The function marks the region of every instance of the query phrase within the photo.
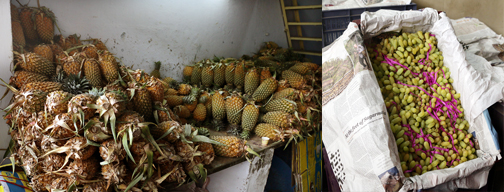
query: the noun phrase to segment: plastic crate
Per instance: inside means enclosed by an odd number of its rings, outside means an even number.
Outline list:
[[[349,23],[354,20],[359,19],[361,15],[364,11],[375,12],[381,9],[386,9],[402,11],[405,10],[416,10],[418,6],[414,3],[407,5],[382,6],[373,7],[357,8],[336,10],[322,11],[323,33],[323,40],[322,42],[324,47],[330,44],[340,36],[346,29]]]

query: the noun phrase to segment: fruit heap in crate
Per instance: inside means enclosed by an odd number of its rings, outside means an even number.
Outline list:
[[[162,63],[155,62],[156,69],[149,74],[140,69],[135,70],[120,63],[100,39],[81,40],[77,35],[64,36],[54,35],[55,15],[48,9],[23,6],[19,9],[11,4],[14,53],[14,74],[6,85],[14,94],[5,116],[12,139],[8,152],[16,165],[22,166],[31,180],[30,185],[36,191],[50,191],[54,189],[92,191],[156,191],[161,184],[169,183],[175,186],[206,177],[205,165],[211,164],[215,155],[226,157],[242,157],[249,153],[254,153],[246,140],[253,137],[268,137],[272,143],[295,140],[312,131],[320,131],[320,69],[317,64],[302,62],[302,58],[287,49],[282,49],[272,42],[267,42],[256,55],[239,58],[220,58],[206,59],[185,67],[183,71],[183,83],[168,77],[161,79],[159,70]]]

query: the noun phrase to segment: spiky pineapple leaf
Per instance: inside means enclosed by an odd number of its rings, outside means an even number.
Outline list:
[[[148,164],[147,171],[147,179],[151,177],[154,173],[154,171],[152,167],[153,167],[153,153],[150,149],[149,151],[147,151]]]
[[[194,136],[192,140],[195,142],[202,142],[209,143],[217,145],[225,146],[225,145],[221,143],[211,139],[205,136],[201,135],[197,135],[195,136]]]
[[[173,133],[173,130],[177,127],[175,126],[171,126],[173,127],[169,127],[171,128],[162,135],[162,136],[157,139],[158,140],[162,139],[163,138],[170,134],[172,131]]]
[[[130,151],[127,139],[127,137],[126,132],[124,135],[123,133],[123,138],[122,140],[123,146],[128,156],[133,162],[133,163],[137,164],[136,163]]]
[[[132,188],[141,180],[142,180],[143,176],[141,173],[140,175],[139,175],[131,181],[131,182],[124,191],[128,191]]]

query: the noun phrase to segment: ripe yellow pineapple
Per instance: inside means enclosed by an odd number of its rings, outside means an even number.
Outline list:
[[[183,74],[184,82],[189,82],[191,81],[191,77],[193,72],[194,67],[192,66],[185,66],[183,70]]]
[[[201,63],[195,65],[191,75],[191,84],[194,85],[199,85],[201,81],[202,69],[203,68]]]
[[[66,57],[63,59],[61,61],[63,65],[63,71],[68,75],[72,74],[77,75],[81,72],[82,64],[84,63],[81,63],[82,59],[77,56],[68,56],[70,57]]]
[[[220,143],[225,144],[223,145],[217,145],[213,144],[214,150],[216,155],[226,157],[242,157],[246,152],[246,141],[234,136],[210,136],[210,139],[214,140]]]
[[[49,61],[52,62],[54,61],[54,56],[51,47],[45,44],[40,44],[36,46],[33,51],[34,53],[39,55],[45,58]]]
[[[201,77],[202,85],[208,88],[213,84],[214,74],[214,68],[211,64],[207,64],[207,65],[203,67],[201,74]]]
[[[257,88],[259,86],[260,80],[259,73],[258,75],[257,69],[253,68],[252,69],[248,71],[245,77],[244,88],[246,94],[250,95],[254,93],[254,92]]]
[[[193,116],[193,118],[197,121],[204,121],[206,117],[206,108],[204,104],[200,103],[199,103],[194,111]]]
[[[158,126],[150,129],[151,135],[152,135],[157,139],[163,135],[168,131],[172,128],[172,130],[164,139],[170,142],[171,143],[173,143],[178,140],[181,135],[182,137],[184,133],[182,126],[180,126],[179,122],[175,121],[166,121],[158,124]]]
[[[21,8],[20,14],[19,16],[23,30],[23,32],[26,38],[26,41],[33,42],[37,41],[39,37],[38,36],[37,32],[34,27],[35,25],[33,19],[32,21],[33,8],[29,7],[23,7],[24,8]]]
[[[308,73],[311,69],[311,68],[306,65],[304,64],[306,63],[298,63],[288,69],[290,70],[297,73],[301,75],[304,75]]]
[[[164,97],[164,89],[162,81],[160,79],[151,76],[151,77],[147,83],[147,91],[148,91],[152,101],[163,101]]]
[[[166,103],[167,103],[169,107],[174,107],[180,105],[184,104],[183,103],[183,97],[185,96],[171,95],[166,95],[165,97]]]
[[[116,120],[120,123],[117,124],[117,128],[118,138],[123,138],[123,135],[126,134],[128,135],[127,138],[132,137],[134,141],[135,140],[141,138],[142,130],[144,128],[148,126],[144,122],[144,118],[138,113],[134,111],[126,111]]]
[[[261,83],[265,80],[272,77],[271,73],[269,69],[269,67],[266,67],[261,70],[260,79],[260,83]]]
[[[161,77],[160,71],[161,63],[162,62],[158,61],[156,62],[155,63],[155,69],[149,74],[153,77],[155,77],[159,79],[161,78],[160,75]]]
[[[174,108],[174,110],[175,114],[180,117],[183,118],[187,118],[191,116],[191,111],[186,107],[188,106],[183,105],[179,105]]]
[[[81,160],[83,159],[78,160],[74,160],[68,167],[68,169],[70,172],[78,174],[82,179],[89,180],[93,179],[99,172],[100,174],[100,166],[99,161],[95,158],[87,158],[89,159]]]
[[[99,143],[101,143],[112,137],[111,129],[106,126],[105,127],[105,123],[100,121],[98,117],[94,117],[87,122],[91,123],[92,120],[92,125],[87,129],[85,131],[85,137],[92,141]]]
[[[24,85],[21,89],[21,91],[31,91],[38,90],[50,93],[50,92],[62,90],[62,84],[57,82],[31,82],[33,83],[28,83]]]
[[[227,115],[228,122],[233,125],[236,126],[238,126],[240,124],[242,115],[242,110],[241,110],[244,105],[244,101],[236,92],[226,99],[225,103]]]
[[[276,80],[275,80],[274,77],[267,79],[260,84],[253,94],[252,97],[255,101],[260,102],[268,98],[277,88],[278,84]]]
[[[95,109],[88,107],[88,104],[94,104],[96,98],[97,97],[93,95],[88,93],[84,93],[75,96],[69,101],[68,106],[68,114],[71,116],[76,115],[80,117],[80,112],[81,110],[84,114],[84,119],[81,121],[90,119],[94,114],[96,111]]]
[[[86,59],[83,66],[84,72],[84,74],[89,81],[90,84],[94,87],[101,87],[103,82],[102,81],[100,69],[100,67],[98,63],[95,59]]]
[[[122,142],[115,142],[114,139],[111,139],[107,140],[100,144],[99,151],[100,156],[104,161],[114,163],[118,163],[122,161],[126,157],[126,153],[122,146]]]
[[[87,142],[86,138],[78,136],[70,139],[66,142],[65,147],[67,147],[66,153],[71,159],[78,160],[85,160],[89,158],[96,152],[97,148],[96,146],[89,145]]]
[[[133,97],[134,110],[144,117],[147,121],[148,121],[152,120],[153,114],[153,102],[150,95],[149,91],[145,88],[139,87],[135,88],[132,88],[135,90],[131,92],[131,93]]]
[[[274,94],[272,99],[276,99],[285,98],[291,100],[295,100],[299,98],[299,91],[295,89],[291,88],[286,88],[281,91],[277,92]]]
[[[260,125],[259,123],[255,129],[255,134],[260,137],[267,137],[273,142],[280,140],[281,140],[283,135],[281,133],[283,130],[279,127],[275,125],[267,123],[261,123]]]
[[[237,90],[242,90],[245,82],[245,71],[246,73],[245,63],[243,62],[239,63],[237,63],[234,72],[234,85],[235,85]]]
[[[289,70],[286,70],[282,72],[282,78],[287,80],[291,86],[292,87],[297,89],[301,89],[306,83],[306,82],[305,78],[301,75],[293,71]]]
[[[229,63],[226,64],[225,75],[225,79],[228,87],[232,87],[234,84],[234,77],[235,63],[233,62]]]
[[[26,84],[34,82],[44,82],[49,81],[49,78],[46,76],[34,72],[24,71],[16,71],[12,77],[11,76],[9,84],[16,86],[17,88],[21,88],[22,87]]]
[[[54,75],[56,71],[55,67],[50,61],[45,58],[34,53],[33,53],[27,52],[29,53],[22,54],[18,54],[16,57],[16,67],[19,67],[27,71],[34,72],[50,77]]]
[[[43,7],[39,7],[35,13],[35,21],[36,29],[37,33],[42,41],[46,43],[51,43],[52,40],[54,35],[54,23],[56,19],[53,12],[48,9],[49,8]]]
[[[178,94],[183,95],[189,95],[191,91],[192,87],[191,85],[187,84],[180,84],[178,88]]]
[[[98,49],[92,44],[89,44],[82,48],[82,49],[85,54],[87,58],[92,59],[98,60],[99,59],[98,56],[98,51],[97,53]]]
[[[264,122],[278,126],[282,128],[285,128],[290,127],[293,120],[293,119],[292,115],[286,112],[280,111],[272,111],[274,112],[269,112],[265,114],[262,118],[262,119]]]
[[[243,131],[241,134],[241,138],[243,139],[247,139],[250,137],[250,133],[254,128],[259,116],[259,110],[258,106],[256,106],[254,101],[250,101],[252,102],[246,104],[243,110],[242,119],[242,125]]]
[[[279,98],[281,99],[275,99],[270,101],[266,104],[265,108],[268,112],[277,111],[281,111],[289,113],[291,113],[291,114],[295,112],[297,108],[296,104],[294,101],[283,98]]]
[[[98,50],[107,51],[108,51],[108,50],[104,43],[99,39],[95,39],[93,43]]]
[[[216,87],[222,87],[226,83],[225,78],[226,67],[222,62],[215,65],[214,74],[214,80],[213,80]]]
[[[198,147],[198,151],[199,151],[203,152],[203,155],[201,157],[202,163],[205,165],[209,165],[213,161],[215,156],[215,152],[213,147],[212,144],[203,142],[199,142],[196,144]]]
[[[13,43],[18,46],[24,47],[26,44],[26,42],[22,27],[20,21],[16,20],[12,20],[11,23],[13,39]]]
[[[63,167],[65,160],[65,156],[60,154],[48,154],[42,161],[42,167],[43,171],[48,172],[56,171]]]
[[[105,79],[109,83],[114,83],[118,78],[119,73],[118,64],[115,58],[110,52],[106,51],[103,52],[103,53],[99,55],[99,59],[98,61],[100,69]]]
[[[195,100],[191,103],[189,104],[184,104],[184,106],[188,109],[189,109],[190,112],[192,112],[196,109],[198,102],[199,101]]]

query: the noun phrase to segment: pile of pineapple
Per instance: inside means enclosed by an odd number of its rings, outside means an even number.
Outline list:
[[[246,144],[248,139],[255,135],[275,141],[292,140],[320,128],[320,69],[318,65],[301,61],[288,50],[279,48],[275,43],[269,42],[253,57],[245,56],[239,59],[227,58],[205,59],[183,69],[184,81],[180,82],[168,77],[161,80],[159,69],[162,63],[156,62],[156,70],[150,73],[122,65],[99,39],[80,40],[78,35],[63,36],[54,34],[55,17],[49,9],[23,6],[20,10],[11,4],[13,24],[14,66],[13,76],[5,84],[14,94],[4,116],[9,126],[12,139],[9,152],[14,163],[22,167],[31,180],[30,185],[36,191],[49,191],[57,189],[91,191],[156,191],[159,186],[167,184],[177,186],[191,180],[200,180],[206,177],[205,165],[209,165],[214,159],[215,155],[227,157],[242,157],[252,150]],[[229,133],[212,135],[208,128]]]

